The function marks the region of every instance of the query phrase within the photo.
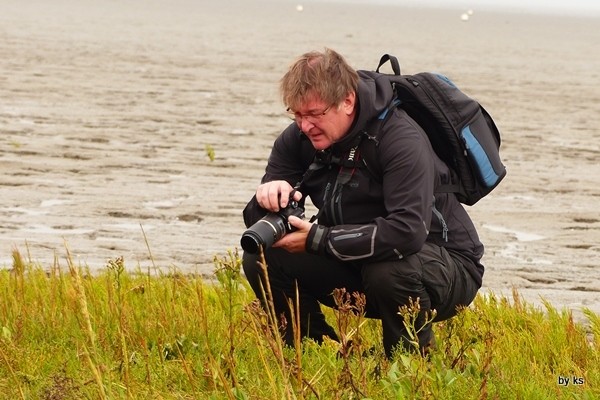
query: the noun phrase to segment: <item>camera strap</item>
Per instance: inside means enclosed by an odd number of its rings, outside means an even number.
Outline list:
[[[377,140],[368,134],[366,130],[357,135],[354,145],[350,149],[345,157],[340,157],[333,154],[328,150],[316,152],[312,162],[303,175],[301,180],[294,186],[294,190],[300,190],[304,182],[315,172],[325,167],[332,165],[339,165],[339,171],[332,191],[330,183],[327,186],[323,205],[318,211],[318,213],[310,218],[311,223],[317,220],[322,214],[326,208],[330,208],[330,213],[335,223],[342,223],[341,205],[342,191],[343,187],[350,182],[357,168],[365,167],[371,172],[366,164],[362,159],[360,153],[360,146],[364,138],[372,140],[378,145]]]
[[[356,170],[359,166],[360,158],[360,139],[357,144],[349,150],[348,155],[343,161],[339,163],[339,171],[332,191],[328,190],[329,184],[326,192],[323,206],[318,211],[318,213],[310,218],[311,223],[317,220],[323,213],[326,208],[330,207],[334,220],[340,218],[341,220],[341,214],[340,203],[342,195],[342,189],[352,178]],[[317,160],[317,155],[315,159],[303,176],[302,180],[294,188],[299,189],[303,182],[316,171],[328,165],[321,160]],[[330,162],[330,164],[338,164],[338,162]]]

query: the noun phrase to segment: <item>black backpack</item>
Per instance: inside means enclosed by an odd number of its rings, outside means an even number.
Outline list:
[[[424,72],[413,75],[401,75],[399,63],[395,57],[385,54],[381,59],[375,73],[389,77],[390,82],[394,89],[396,97],[394,101],[385,112],[381,114],[376,124],[380,126],[384,123],[392,108],[399,107],[405,110],[425,131],[435,152],[450,168],[453,173],[452,183],[436,189],[437,192],[455,192],[459,201],[467,205],[472,205],[492,191],[506,175],[506,169],[500,158],[499,149],[501,142],[499,131],[491,117],[479,103],[462,92],[446,77],[437,73]],[[391,64],[394,74],[379,73],[380,69],[388,60]],[[375,137],[379,128],[375,127]]]

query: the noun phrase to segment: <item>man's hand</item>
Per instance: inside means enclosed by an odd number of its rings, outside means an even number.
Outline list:
[[[257,188],[256,197],[258,204],[265,209],[273,212],[277,212],[288,205],[290,193],[295,189],[286,181],[278,180],[277,181],[273,181],[262,184]],[[296,190],[293,197],[294,201],[300,201],[302,194]]]
[[[286,235],[274,244],[273,247],[280,247],[291,253],[296,253],[305,252],[306,245],[306,241],[309,232],[312,226],[312,223],[294,216],[290,216],[288,219],[289,223],[297,229],[297,230]]]

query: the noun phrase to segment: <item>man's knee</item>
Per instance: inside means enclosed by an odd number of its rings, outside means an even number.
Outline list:
[[[246,278],[258,297],[266,287],[267,278],[272,289],[279,288],[287,288],[294,280],[287,275],[286,271],[286,267],[290,262],[294,255],[278,248],[272,248],[264,253],[264,258],[259,254],[252,254],[245,251],[242,258],[242,265]]]
[[[242,258],[242,266],[245,276],[253,290],[257,293],[259,292],[262,285],[261,278],[263,274],[262,269],[260,265],[260,258],[258,254],[252,254],[244,251]]]

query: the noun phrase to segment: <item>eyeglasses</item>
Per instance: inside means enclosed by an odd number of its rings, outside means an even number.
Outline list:
[[[294,111],[289,108],[286,111],[290,119],[294,120],[299,126],[304,119],[311,123],[315,123],[320,121],[328,112],[334,105],[330,105],[321,111],[315,111],[304,114],[299,113]]]

